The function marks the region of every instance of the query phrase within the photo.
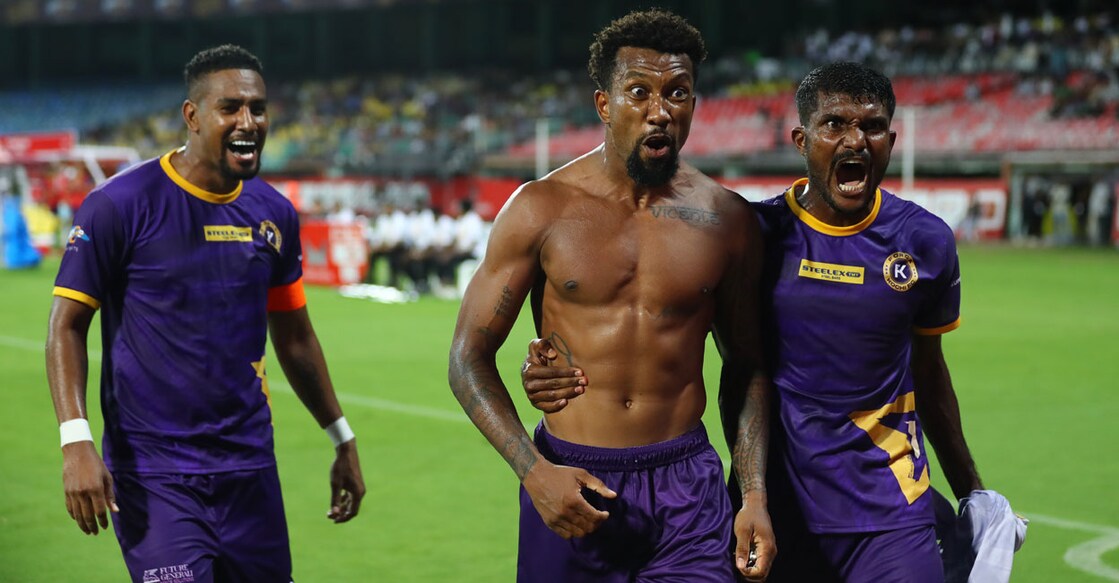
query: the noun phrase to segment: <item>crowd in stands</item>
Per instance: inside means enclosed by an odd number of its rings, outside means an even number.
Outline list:
[[[841,59],[864,60],[896,79],[900,105],[961,105],[929,111],[931,125],[942,125],[942,118],[977,116],[950,129],[954,132],[982,131],[985,124],[1005,123],[1007,114],[1024,117],[1014,123],[1081,118],[1115,120],[1119,101],[1119,28],[1109,14],[1084,15],[1068,21],[1047,13],[1030,18],[1001,15],[982,22],[961,22],[939,29],[904,26],[871,32],[813,30],[790,44],[786,54],[763,57],[755,53],[716,56],[706,68],[701,93],[707,103],[726,101],[724,108],[708,108],[719,117],[714,124],[746,135],[737,141],[721,137],[713,141],[716,154],[746,153],[786,147],[784,126],[795,119],[790,97],[796,79],[820,62]],[[442,176],[473,172],[484,154],[501,152],[530,155],[537,119],[547,118],[555,135],[597,124],[589,101],[593,88],[584,71],[560,70],[532,76],[503,71],[407,76],[396,74],[323,80],[273,81],[269,89],[273,121],[264,171],[289,174],[325,172]],[[163,86],[140,100],[122,94],[115,104],[100,91],[45,99],[37,110],[34,93],[0,94],[0,107],[17,115],[5,116],[0,132],[44,126],[44,120],[23,119],[37,116],[50,119],[45,128],[65,124],[80,129],[83,142],[133,146],[145,156],[157,155],[184,141],[178,107],[181,89]],[[1044,146],[1029,136],[946,136],[943,148],[1029,149]],[[587,139],[570,138],[581,148]],[[1041,127],[1036,133],[1047,134],[1051,128]],[[137,113],[141,103],[150,110]],[[1078,147],[1097,148],[1096,142]]]
[[[818,63],[840,59],[864,61],[892,76],[900,106],[919,106],[917,152],[924,155],[1047,149],[1112,149],[1119,140],[1119,24],[1108,12],[1065,19],[1045,13],[1029,17],[1005,15],[937,28],[903,26],[873,31],[811,31],[792,38],[784,54],[763,56],[756,53],[714,55],[704,69],[698,109],[687,151],[688,156],[733,156],[788,149],[788,129],[798,123],[792,96],[796,81]],[[495,70],[469,73],[395,74],[329,79],[269,80],[271,126],[263,162],[264,173],[274,176],[366,175],[441,178],[478,172],[486,155],[532,160],[538,120],[547,119],[552,157],[569,158],[596,146],[603,135],[590,100],[594,88],[584,70],[558,70],[532,75]],[[0,133],[76,128],[83,144],[132,146],[144,157],[157,156],[183,143],[186,138],[178,106],[183,97],[180,83],[155,86],[0,92]],[[366,222],[373,258],[385,266],[370,271],[377,283],[443,293],[452,286],[458,266],[477,256],[478,239],[463,240],[463,228],[476,235],[479,226],[462,227],[470,212],[453,219],[421,203],[412,208],[384,202],[382,208],[364,209],[353,219]]]

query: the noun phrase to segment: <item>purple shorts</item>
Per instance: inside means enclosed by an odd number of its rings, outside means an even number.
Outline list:
[[[114,474],[114,489],[120,512],[113,514],[114,528],[128,569],[134,583],[207,583],[218,582],[289,583],[291,579],[291,560],[287,529],[277,470],[274,466],[264,469],[205,474],[142,474],[119,472]]]
[[[723,475],[723,466],[702,425],[673,440],[639,447],[619,449],[592,447],[566,442],[549,435],[541,423],[536,430],[535,443],[543,456],[554,463],[587,469],[618,494],[618,498],[607,500],[586,489],[583,494],[594,507],[610,512],[610,517],[588,536],[566,540],[546,527],[522,486],[520,494],[521,504],[520,532],[517,581],[525,583],[627,582],[653,580],[660,582],[733,582],[732,558],[729,552],[733,520]]]
[[[777,531],[778,554],[767,583],[799,583],[807,581],[823,583],[877,583],[885,581],[893,583],[943,583],[945,578],[933,525],[878,532],[834,534],[814,534],[801,530],[797,536],[790,536],[789,529]]]

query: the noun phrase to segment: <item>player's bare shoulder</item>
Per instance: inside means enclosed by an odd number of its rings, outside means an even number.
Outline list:
[[[688,202],[689,208],[694,208],[692,222],[718,227],[728,235],[733,235],[749,229],[756,228],[757,222],[752,209],[746,200],[689,164],[681,163],[675,182],[678,190]]]
[[[522,253],[533,254],[537,253],[570,209],[579,205],[574,202],[586,194],[560,169],[542,178],[525,182],[509,198],[495,219],[491,236],[491,248],[496,243],[518,254]]]
[[[556,170],[541,178],[524,183],[515,191],[503,209],[501,213],[511,212],[522,215],[526,214],[534,216],[542,214],[547,216],[554,217],[561,213],[562,209],[572,203],[572,199],[585,194],[577,175],[578,169],[570,164]]]

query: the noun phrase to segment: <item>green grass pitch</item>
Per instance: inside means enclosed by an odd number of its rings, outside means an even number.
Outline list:
[[[329,442],[284,383],[274,358],[270,363],[278,457],[290,528],[296,581],[492,582],[513,580],[515,569],[517,483],[512,473],[462,413],[446,385],[447,352],[457,310],[456,302],[427,300],[405,305],[382,305],[339,297],[332,289],[310,289],[310,309],[347,416],[358,437],[368,491],[359,517],[347,525],[332,525],[326,518],[329,496],[327,473],[332,454]],[[1026,545],[1016,556],[1013,582],[1119,582],[1119,275],[1119,255],[1113,251],[1015,249],[1007,247],[963,247],[964,325],[944,338],[945,349],[963,411],[966,434],[986,484],[1006,494],[1017,510],[1033,519]],[[0,582],[79,581],[95,583],[127,580],[113,533],[87,538],[65,514],[57,431],[45,378],[43,350],[55,261],[48,261],[40,270],[0,273],[0,361],[2,401],[0,409]],[[513,383],[532,328],[523,317],[498,359],[503,375]],[[95,435],[100,433],[100,414],[96,407],[99,361],[92,362],[90,398]],[[710,349],[706,373],[711,394],[716,388],[718,359]],[[516,389],[513,396],[527,425],[538,419]],[[712,400],[705,422],[716,437],[718,424]],[[944,480],[934,468],[934,484],[945,490]]]

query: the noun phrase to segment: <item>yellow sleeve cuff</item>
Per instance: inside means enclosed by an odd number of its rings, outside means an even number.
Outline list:
[[[57,286],[53,288],[53,295],[70,299],[87,305],[96,310],[100,308],[100,301],[87,294],[71,289]]]
[[[914,333],[918,335],[927,336],[940,335],[954,330],[960,326],[961,322],[961,318],[957,318],[955,321],[946,325],[934,328],[922,328],[914,327]]]

